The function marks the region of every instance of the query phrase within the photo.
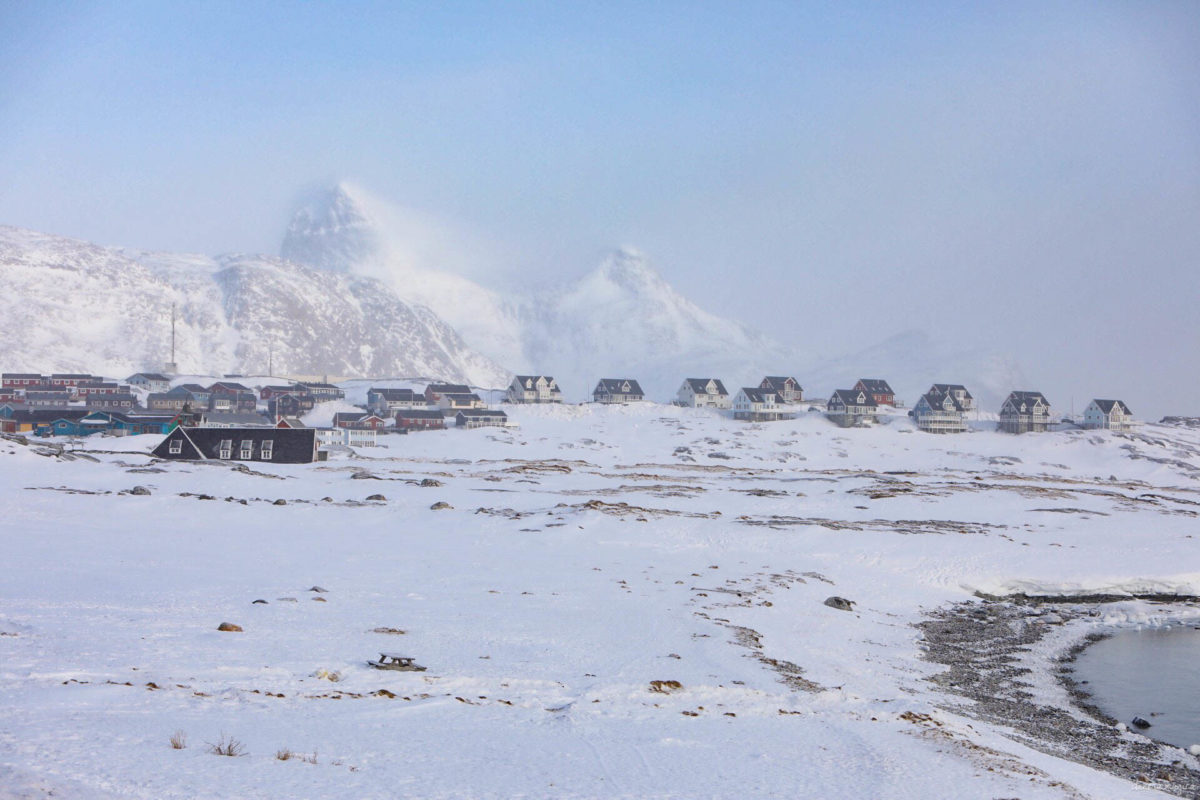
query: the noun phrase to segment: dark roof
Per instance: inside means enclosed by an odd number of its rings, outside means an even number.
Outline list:
[[[684,380],[696,394],[703,394],[707,393],[707,384],[711,381],[715,383],[717,395],[726,396],[728,393],[720,379],[710,378],[688,378]]]
[[[945,394],[952,392],[959,391],[963,392],[965,397],[969,399],[973,399],[972,395],[963,385],[955,384],[942,384],[934,383],[931,388],[930,393]]]
[[[597,386],[596,391],[603,389],[603,392],[609,394],[635,394],[645,396],[637,380],[631,379],[601,379]],[[622,385],[629,383],[629,389],[625,390]]]
[[[1048,409],[1050,405],[1042,393],[1034,391],[1017,390],[1010,393],[1005,403],[1011,401],[1016,405],[1023,403],[1029,405],[1033,405],[1039,399]]]
[[[203,419],[211,423],[219,423],[227,425],[246,426],[269,426],[273,423],[266,417],[256,413],[248,412],[225,412],[209,411],[202,414]]]
[[[779,399],[777,392],[770,390],[753,387],[743,387],[741,390],[751,402],[760,403],[771,402],[766,396],[772,396],[777,403]]]
[[[431,383],[426,388],[427,393],[431,391],[440,394],[471,394],[471,389],[468,385],[441,383]]]
[[[498,418],[507,418],[506,414],[503,410],[480,409],[464,409],[457,412],[456,416],[463,416],[469,418],[483,418],[487,417]]]
[[[1120,400],[1094,399],[1093,402],[1096,403],[1103,414],[1110,415],[1114,406],[1119,406],[1123,415],[1133,416],[1127,405]]]
[[[469,392],[465,393],[453,392],[443,392],[442,396],[456,400],[461,401],[465,400],[470,401],[472,400],[477,401],[482,400],[477,394]]]
[[[38,373],[0,373],[0,379],[43,379],[42,375]]]
[[[886,380],[882,379],[866,378],[862,378],[858,380],[868,391],[874,394],[895,394]]]
[[[320,382],[308,382],[300,384],[311,389],[313,388],[337,390],[340,391],[340,388],[332,384]]]
[[[169,391],[174,392],[180,390],[186,391],[192,393],[199,393],[206,394],[210,393],[210,390],[196,383],[186,383],[175,387]]]
[[[793,377],[781,376],[765,376],[763,382],[769,383],[770,388],[779,393],[783,391],[787,381],[792,381],[798,389],[801,388],[798,380]]]
[[[49,377],[54,378],[75,379],[92,378],[95,376],[87,373],[54,373]]]
[[[126,379],[127,381],[140,376],[146,378],[147,380],[164,381],[169,381],[169,378],[159,373],[150,373],[140,372],[133,375]]]
[[[333,423],[334,427],[338,427],[342,422],[354,422],[362,420],[369,416],[367,411],[360,411],[358,412],[336,412],[333,417]]]
[[[540,379],[544,379],[549,384],[554,384],[554,380],[552,376],[532,375],[515,375],[514,380],[523,384],[527,382],[535,383]]]
[[[310,463],[315,460],[316,444],[315,429],[261,428],[206,428],[180,427],[168,434],[152,453],[155,457],[167,459],[202,460],[218,460],[221,441],[230,441],[233,458],[229,461],[237,461],[242,441],[253,442],[254,457],[250,460],[262,461],[260,456],[262,443],[268,440],[273,443],[273,454],[272,463]],[[170,442],[182,439],[182,453],[172,455],[169,451]]]
[[[376,394],[388,401],[395,400],[413,400],[417,395],[412,389],[406,388],[395,388],[373,387],[368,390],[368,395],[372,394]]]
[[[862,392],[864,398],[862,402],[858,401],[859,390],[853,389],[839,389],[834,392],[833,397],[837,397],[844,405],[851,406],[861,406],[872,407],[877,405],[869,391]]]
[[[46,422],[52,422],[59,419],[64,419],[76,421],[87,415],[91,411],[81,408],[63,408],[59,409],[17,409],[12,412],[11,419],[21,422],[33,423]]]
[[[397,420],[404,419],[445,419],[444,415],[441,410],[433,409],[404,409],[396,412],[395,417]]]
[[[250,388],[240,383],[227,381],[214,382],[209,388],[210,392],[216,391],[218,388],[239,391],[251,392]]]
[[[953,395],[948,392],[943,392],[931,391],[922,396],[918,402],[918,405],[922,400],[932,408],[944,408],[944,402],[948,399],[952,404],[955,411],[963,412],[961,404]]]

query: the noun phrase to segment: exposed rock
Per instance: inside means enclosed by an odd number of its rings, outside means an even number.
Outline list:
[[[273,505],[280,506],[287,505],[287,501],[281,498],[274,501]]]
[[[151,491],[145,486],[138,485],[129,490],[127,494],[141,496],[147,496],[151,495]]]
[[[283,602],[294,602],[292,603],[298,602],[297,598],[293,597],[279,597],[276,601]]]
[[[327,591],[326,589],[317,585],[313,585],[308,591],[318,593],[326,593]]]
[[[387,499],[385,495],[381,494],[374,494],[365,498],[369,501],[386,501]]]
[[[1152,724],[1147,720],[1139,716],[1135,716],[1130,723],[1135,728],[1144,730],[1152,727]]]
[[[260,598],[253,601],[252,600],[252,604],[268,604],[268,601],[265,600]]]
[[[424,487],[439,487],[444,486],[442,482],[432,478],[424,478],[419,482],[419,486]]]
[[[651,680],[649,686],[649,691],[659,693],[669,694],[670,692],[681,690],[683,687],[680,681],[674,680]]]
[[[831,596],[824,601],[824,605],[840,610],[847,611],[853,611],[853,606],[856,601],[850,601],[844,598],[837,596]]]
[[[229,632],[242,632],[243,628],[239,625],[227,622],[222,622],[218,627],[218,631]]]
[[[430,508],[432,510],[439,510],[452,509],[453,507],[448,503],[443,501],[439,501],[431,505]]]
[[[325,598],[318,596],[311,598],[313,601],[322,602],[327,602]]]

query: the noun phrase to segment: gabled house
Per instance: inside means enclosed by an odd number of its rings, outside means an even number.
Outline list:
[[[505,411],[485,409],[466,409],[458,411],[455,415],[456,426],[463,428],[498,427],[503,427],[507,425],[507,416]]]
[[[397,411],[395,417],[395,428],[405,431],[439,429],[445,428],[445,416],[440,409],[428,409],[421,408]]]
[[[419,394],[408,388],[381,388],[373,387],[368,390],[367,397],[367,403],[374,412],[382,416],[389,416],[402,409],[425,408],[427,404],[423,395]]]
[[[90,409],[108,409],[131,410],[138,406],[135,397],[129,393],[104,393],[102,394],[88,395],[86,399],[86,406]]]
[[[1103,429],[1121,431],[1131,430],[1133,420],[1132,413],[1127,406],[1120,400],[1093,399],[1084,412],[1082,427],[1086,429]]]
[[[450,394],[466,395],[472,393],[469,386],[460,384],[438,383],[434,382],[427,385],[424,395],[427,406],[441,407],[440,401],[443,395]]]
[[[273,426],[270,419],[257,413],[245,412],[204,411],[197,414],[197,421],[194,427],[213,428],[271,427]]]
[[[318,459],[315,429],[245,428],[209,428],[177,427],[151,453],[158,458],[176,460],[249,461],[280,463],[312,463]]]
[[[314,383],[301,384],[313,398],[317,402],[325,402],[344,399],[346,393],[337,386],[327,383]]]
[[[861,391],[867,393],[877,406],[895,406],[895,396],[894,392],[886,380],[870,378],[868,379],[860,379],[853,388],[857,392]]]
[[[1026,391],[1012,391],[1000,409],[998,430],[1011,433],[1042,432],[1047,431],[1050,423],[1050,404],[1040,392]]]
[[[758,388],[742,387],[732,400],[732,407],[734,418],[739,420],[754,421],[773,421],[790,417],[781,410],[778,396],[774,391]]]
[[[39,386],[44,384],[48,385],[48,381],[41,374],[31,373],[2,373],[0,376],[0,384],[5,388],[13,388],[34,387]]]
[[[919,430],[934,433],[958,433],[965,432],[966,428],[964,409],[954,394],[950,392],[940,393],[931,390],[920,398],[909,413]]]
[[[864,389],[855,388],[836,390],[827,402],[826,411],[827,417],[842,427],[855,427],[865,425],[875,421],[878,411],[878,404],[875,400],[873,395]]]
[[[774,392],[781,403],[790,404],[802,402],[803,389],[794,377],[780,376],[765,376],[757,388]]]
[[[198,384],[192,383],[186,383],[175,387],[168,392],[168,394],[175,392],[185,392],[190,399],[189,402],[193,410],[209,409],[211,397],[209,389]]]
[[[731,408],[731,400],[729,394],[720,379],[712,378],[687,378],[677,392],[676,404],[684,407],[726,409]]]
[[[271,397],[267,402],[268,414],[271,418],[288,417],[299,417],[313,409],[315,405],[311,396],[294,394],[280,394]]]
[[[949,395],[953,396],[963,412],[975,410],[974,398],[964,386],[955,384],[939,384],[935,383],[931,387],[927,394]]]
[[[481,409],[486,407],[485,402],[466,385],[444,384],[431,384],[426,387],[425,398],[427,403],[439,409],[447,416],[453,416],[458,410]]]
[[[563,394],[552,376],[516,375],[505,393],[507,402],[516,404],[527,403],[563,403]]]
[[[136,373],[126,379],[125,383],[155,393],[164,393],[170,390],[170,379],[162,374],[156,373]]]
[[[65,373],[53,373],[47,380],[48,384],[53,387],[73,388],[86,383],[90,383],[101,380],[98,376],[94,376],[89,374]]]
[[[62,390],[25,389],[23,402],[26,406],[44,408],[66,408],[71,401],[72,397],[70,391]]]
[[[333,426],[337,428],[363,430],[380,430],[386,426],[386,420],[380,416],[366,412],[336,412],[333,419]]]
[[[644,400],[644,393],[636,380],[630,379],[601,379],[593,391],[593,399],[595,403],[610,404],[616,404],[632,402],[638,402]]]

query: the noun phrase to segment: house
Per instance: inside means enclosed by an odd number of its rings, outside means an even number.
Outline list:
[[[131,394],[130,385],[120,385],[114,382],[98,381],[81,384],[75,387],[75,395],[79,398],[86,398],[93,395],[116,394]]]
[[[177,415],[136,415],[113,411],[94,411],[77,420],[78,435],[88,435],[94,433],[105,433],[118,436],[148,434],[167,434],[178,424],[181,418]]]
[[[480,409],[485,408],[486,404],[477,394],[471,392],[470,388],[466,385],[435,383],[427,386],[424,396],[427,404],[440,409],[447,416],[453,416],[458,410]]]
[[[7,422],[4,427],[5,432],[20,433],[32,433],[36,435],[53,435],[53,428],[56,421],[67,420],[75,423],[88,413],[83,409],[68,409],[64,408],[54,409],[39,408],[31,409],[12,409],[6,406],[0,413]]]
[[[345,392],[337,386],[327,383],[304,383],[299,385],[304,387],[316,402],[325,402],[344,399]]]
[[[685,407],[727,409],[731,408],[731,401],[728,393],[720,379],[712,378],[687,378],[677,392],[676,404]]]
[[[82,384],[91,383],[102,379],[98,377],[87,374],[61,373],[55,373],[50,376],[47,382],[50,386],[55,387],[74,388]]]
[[[869,378],[871,379],[860,379],[852,389],[857,392],[864,392],[870,395],[876,406],[896,406],[894,392],[886,380]]]
[[[778,396],[774,391],[753,387],[742,387],[732,401],[734,419],[752,421],[774,421],[790,417],[781,410]]]
[[[1040,392],[1026,391],[1012,391],[1001,407],[998,430],[1011,433],[1046,432],[1050,423],[1050,404]]]
[[[909,413],[919,430],[934,433],[960,433],[966,431],[965,410],[955,394],[949,391],[941,393],[932,390],[920,398]]]
[[[430,406],[440,407],[440,399],[443,395],[450,394],[470,394],[471,390],[469,386],[460,384],[436,383],[429,383],[426,388],[424,395],[426,404]]]
[[[942,395],[949,394],[953,397],[964,412],[975,410],[974,398],[964,386],[955,384],[938,384],[934,383],[931,387],[928,393]]]
[[[159,373],[136,373],[126,379],[125,383],[151,392],[162,393],[169,391],[170,387],[170,379]]]
[[[48,381],[40,374],[32,373],[2,373],[0,376],[0,384],[5,388],[13,388],[34,387],[42,385]]]
[[[465,409],[457,412],[455,416],[457,427],[466,428],[493,427],[504,427],[507,423],[507,416],[505,411],[485,409]]]
[[[302,392],[308,394],[307,390],[291,385],[268,385],[260,387],[259,392],[259,399],[265,402],[277,396]]]
[[[299,429],[259,428],[211,428],[177,427],[151,452],[157,458],[179,460],[251,461],[281,463],[312,463],[318,459],[315,431],[310,428]]]
[[[757,388],[774,392],[781,403],[792,404],[801,402],[803,389],[794,377],[778,376],[765,376]]]
[[[204,411],[198,414],[198,421],[194,427],[213,428],[273,427],[270,419],[257,413],[245,412]]]
[[[221,381],[213,384],[209,389],[209,397],[208,408],[212,411],[253,413],[257,406],[257,397],[251,389],[239,383],[226,381]]]
[[[1132,429],[1132,413],[1124,402],[1119,400],[1093,399],[1084,412],[1082,427],[1086,429],[1103,429],[1121,431],[1126,431]]]
[[[279,428],[302,428],[307,427],[298,417],[278,417],[274,427]]]
[[[86,406],[91,409],[121,409],[130,410],[137,407],[137,401],[131,393],[104,393],[102,394],[88,395],[86,399]]]
[[[854,427],[866,425],[874,421],[878,412],[878,404],[871,393],[862,388],[835,390],[827,403],[826,410],[827,417],[842,427]]]
[[[272,397],[267,401],[268,415],[273,418],[286,417],[297,417],[301,416],[314,408],[315,404],[311,396],[294,394],[280,394]]]
[[[26,389],[24,396],[24,405],[31,407],[49,408],[54,407],[67,407],[71,400],[71,392],[59,390]]]
[[[595,403],[616,404],[632,402],[639,402],[644,400],[644,393],[636,380],[630,379],[601,379],[593,391],[593,399]]]
[[[365,412],[336,412],[333,419],[333,426],[337,428],[363,430],[378,430],[386,427],[386,420],[379,416]]]
[[[424,408],[427,404],[423,395],[415,393],[411,388],[391,388],[373,387],[368,390],[367,397],[367,404],[376,413],[382,416],[388,416],[402,409]]]
[[[445,428],[445,417],[440,409],[410,409],[398,411],[395,416],[395,426],[397,430],[424,430]]]
[[[194,383],[186,383],[173,388],[168,394],[178,391],[185,392],[190,398],[190,407],[195,410],[206,409],[210,408],[211,393],[209,389]]]
[[[516,404],[525,403],[563,403],[562,393],[552,376],[516,375],[507,390],[506,397],[507,402]]]

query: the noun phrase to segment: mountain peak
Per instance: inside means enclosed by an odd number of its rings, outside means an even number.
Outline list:
[[[352,184],[342,181],[331,187],[314,192],[302,202],[293,215],[282,244],[280,254],[285,259],[327,271],[348,272],[364,264],[371,263],[379,259],[383,250],[382,238],[377,222],[368,209],[368,204],[361,191]]]

